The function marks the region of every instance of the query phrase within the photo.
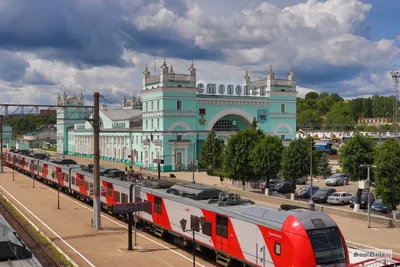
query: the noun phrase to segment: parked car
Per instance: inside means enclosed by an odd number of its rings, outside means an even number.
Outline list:
[[[288,193],[292,193],[295,189],[294,185],[292,183],[288,182],[279,182],[272,190],[272,191],[283,194]]]
[[[301,185],[305,185],[307,183],[308,177],[306,176],[304,177],[298,178],[296,181],[297,184]]]
[[[261,180],[259,181],[255,181],[250,183],[250,187],[253,189],[258,189],[265,190],[266,186],[266,180]],[[275,179],[271,179],[269,182],[269,187],[270,189],[274,188],[277,183],[282,182],[283,182],[283,180]]]
[[[371,193],[366,192],[364,191],[361,196],[360,207],[362,209],[364,209],[368,207],[367,205],[368,201],[368,194],[370,194],[370,198],[369,205],[372,205],[375,201],[374,195]],[[350,202],[350,207],[353,208],[354,208],[355,201],[356,199],[356,195],[353,195],[353,196]]]
[[[383,203],[382,199],[378,198],[371,206],[371,209],[375,211],[377,211],[383,213],[388,213],[392,211],[391,206],[384,203]]]
[[[329,196],[330,196],[334,193],[337,192],[336,189],[330,188],[321,188],[312,196],[312,200],[317,203],[326,203]]]
[[[326,181],[326,185],[330,186],[339,185],[344,185],[349,183],[349,177],[347,174],[343,173],[338,173],[331,175]]]
[[[100,171],[100,175],[104,176],[108,176],[110,173],[111,172],[116,171],[120,171],[119,169],[115,168],[101,168]]]
[[[299,189],[296,191],[295,196],[299,198],[310,198],[311,188],[309,185],[304,185],[306,186],[303,186]],[[312,194],[315,194],[319,189],[319,187],[317,186],[313,186]]]
[[[352,199],[352,195],[350,193],[344,192],[336,192],[327,198],[327,203],[334,204],[340,204],[342,205],[350,203],[351,199]]]

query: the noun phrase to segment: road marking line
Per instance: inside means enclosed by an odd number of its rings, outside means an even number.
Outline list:
[[[163,248],[168,250],[173,253],[191,262],[193,262],[193,260],[182,254],[169,248],[166,246],[144,235],[137,232],[137,235]],[[93,208],[90,208],[79,202],[71,199],[70,197],[60,193],[60,197],[62,197],[86,209],[93,212]],[[122,227],[126,229],[128,229],[128,227],[118,222],[105,216],[102,211],[101,216],[104,218],[112,222],[117,225]],[[58,194],[57,190],[55,190],[47,186],[45,186],[40,183],[38,183],[41,187],[55,194]],[[17,173],[18,175],[23,177],[29,180],[33,179],[20,173]],[[202,267],[207,267],[197,262],[195,262],[195,264]]]
[[[50,231],[59,239],[65,244],[73,251],[77,254],[91,266],[94,267],[96,266],[91,263],[91,262],[78,251],[68,243],[52,229],[39,218],[31,211],[26,207],[11,194],[3,187],[1,185],[0,188],[10,196],[15,201],[28,212],[36,219],[41,223]]]

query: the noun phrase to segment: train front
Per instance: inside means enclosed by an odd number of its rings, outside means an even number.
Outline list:
[[[318,266],[325,267],[344,267],[349,265],[349,256],[346,242],[343,235],[337,225],[330,216],[322,212],[303,209],[295,209],[288,211],[291,214],[285,222],[282,229],[289,238],[292,244],[292,257],[293,267],[314,267]]]

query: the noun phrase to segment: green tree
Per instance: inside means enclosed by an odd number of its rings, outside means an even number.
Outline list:
[[[258,125],[256,118],[254,117],[252,122],[251,125],[252,128],[257,129]]]
[[[306,94],[305,97],[306,100],[313,99],[318,99],[319,95],[318,93],[314,92],[310,92]]]
[[[342,170],[347,173],[352,181],[359,181],[361,178],[366,176],[366,169],[360,165],[364,164],[373,164],[374,160],[374,155],[375,151],[376,143],[370,136],[366,136],[359,134],[357,134],[348,139],[339,150],[340,154],[339,160],[339,164]],[[357,193],[356,203],[359,204],[362,191],[359,189]]]
[[[377,167],[374,170],[374,177],[376,188],[375,192],[378,196],[382,197],[383,202],[391,205],[393,210],[395,210],[396,206],[400,204],[400,174],[399,170],[400,162],[400,143],[394,139],[391,138],[386,140],[381,144],[377,147],[376,152],[374,165]]]
[[[212,168],[210,169],[215,169],[223,167],[222,166],[222,159],[223,145],[224,145],[222,140],[218,139],[216,135],[216,133],[213,129],[209,134],[206,140],[201,149],[200,156],[200,162],[202,166],[208,166]]]
[[[249,156],[250,162],[250,166],[252,167],[254,174],[261,178],[266,180],[266,188],[269,188],[269,180],[276,178],[279,171],[281,167],[281,162],[282,154],[284,147],[281,139],[276,136],[267,135],[262,138],[261,142],[257,143],[251,151]]]
[[[264,134],[260,131],[253,128],[249,128],[237,132],[228,139],[228,143],[224,150],[223,157],[223,172],[225,176],[230,178],[234,180],[242,180],[243,189],[245,189],[245,182],[250,180],[256,178],[253,169],[250,165],[250,152],[258,142],[263,138]]]
[[[322,119],[317,110],[313,109],[308,109],[298,113],[297,117],[297,121],[300,128],[304,127],[316,129],[320,127],[322,123]]]
[[[298,179],[309,174],[309,163],[310,163],[309,159],[310,143],[308,139],[299,138],[290,142],[289,146],[285,148],[282,154],[282,167],[281,171],[283,176],[285,180],[293,183],[294,185]]]
[[[318,165],[317,171],[318,175],[322,175],[324,178],[325,179],[332,174],[332,171],[330,165],[329,167],[329,162],[328,157],[326,153],[322,153],[322,154],[319,160]]]
[[[325,126],[329,129],[350,129],[354,127],[355,123],[348,105],[345,104],[347,103],[342,102],[338,102],[333,105],[331,111],[329,111],[326,115]]]

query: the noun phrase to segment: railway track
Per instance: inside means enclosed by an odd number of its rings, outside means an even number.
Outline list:
[[[55,257],[51,251],[50,247],[44,244],[33,234],[33,230],[29,224],[17,217],[14,211],[6,204],[4,199],[0,199],[0,212],[13,229],[16,231],[23,241],[33,254],[39,261],[44,267],[61,267],[68,266]]]

